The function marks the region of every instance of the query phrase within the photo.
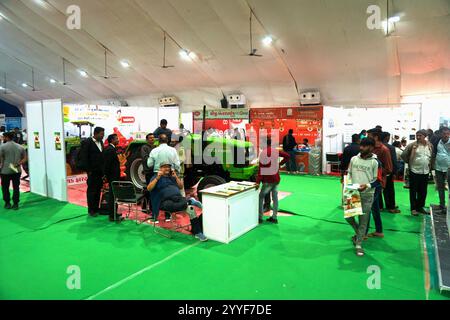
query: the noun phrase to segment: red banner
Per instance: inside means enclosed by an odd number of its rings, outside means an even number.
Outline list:
[[[250,111],[250,118],[251,122],[247,126],[247,131],[254,133],[259,137],[259,130],[262,129],[267,130],[268,134],[270,134],[271,130],[279,130],[280,145],[281,144],[284,136],[287,135],[290,128],[294,130],[294,136],[299,144],[303,143],[303,139],[308,139],[309,146],[314,146],[321,134],[322,129],[323,109],[322,105],[315,107],[288,107],[252,109]]]

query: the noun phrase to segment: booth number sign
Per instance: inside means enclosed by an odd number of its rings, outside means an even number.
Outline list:
[[[35,149],[40,149],[40,143],[39,132],[34,132],[34,143]]]
[[[54,133],[55,139],[55,149],[58,151],[62,150],[61,141],[61,134],[60,132],[56,132]]]

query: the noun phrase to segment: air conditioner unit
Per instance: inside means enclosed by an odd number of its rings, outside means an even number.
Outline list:
[[[246,104],[246,97],[242,94],[232,94],[227,96],[228,104],[231,108],[244,108]]]
[[[177,98],[175,97],[164,97],[159,99],[159,104],[162,106],[174,106],[179,105],[179,102]]]
[[[321,104],[321,99],[320,92],[318,91],[307,91],[300,94],[300,101],[302,105],[316,105]]]
[[[116,107],[126,107],[130,105],[126,102],[128,101],[122,100],[109,100],[107,101],[108,105]]]

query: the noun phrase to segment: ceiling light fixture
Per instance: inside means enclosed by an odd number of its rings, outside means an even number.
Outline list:
[[[387,20],[391,23],[396,23],[400,21],[401,19],[401,17],[399,16],[394,16],[392,17],[391,17]]]
[[[79,74],[83,77],[87,78],[88,76],[87,72],[83,70],[78,70]]]
[[[189,53],[189,51],[185,49],[183,49],[179,51],[179,54],[182,59],[186,60],[190,60]]]
[[[262,41],[265,46],[270,46],[273,42],[273,38],[271,36],[268,36],[264,37]]]
[[[49,81],[51,82],[49,83],[55,84],[57,81],[54,79],[52,77]]]
[[[129,62],[125,60],[121,60],[123,61],[120,61],[121,66],[124,68],[130,68],[130,66],[131,66]]]
[[[28,86],[28,84],[26,83],[22,83],[22,87],[25,88],[29,87]]]
[[[5,90],[5,87],[4,89],[1,85],[0,88],[1,91]]]

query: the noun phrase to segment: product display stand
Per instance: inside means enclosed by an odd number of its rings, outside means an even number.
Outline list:
[[[228,244],[230,242],[258,226],[258,192],[256,189],[256,184],[248,182],[232,182],[200,191],[202,193],[203,213],[203,225],[204,233],[209,239]]]

